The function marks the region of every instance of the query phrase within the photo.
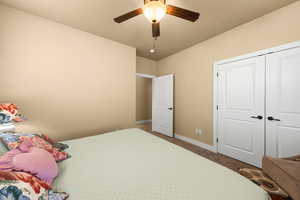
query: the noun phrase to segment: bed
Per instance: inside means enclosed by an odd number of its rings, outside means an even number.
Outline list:
[[[70,147],[68,151],[73,157],[60,163],[60,176],[55,180],[54,187],[60,189],[69,193],[72,200],[86,200],[90,199],[97,200],[202,200],[268,200],[269,197],[267,193],[247,179],[232,171],[200,156],[139,129],[128,129],[105,134],[73,140],[65,141]]]

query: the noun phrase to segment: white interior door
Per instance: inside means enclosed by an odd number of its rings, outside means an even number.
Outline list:
[[[153,97],[152,106],[152,130],[156,132],[164,134],[168,136],[173,137],[173,114],[174,110],[173,105],[173,86],[174,76],[172,75],[165,75],[167,76],[163,76],[156,78],[153,79],[153,92],[152,99]]]
[[[288,157],[300,154],[300,48],[295,48],[297,49],[288,50],[268,55],[267,58],[267,67],[266,69],[267,73],[266,86],[267,90],[266,101],[266,114],[267,118],[266,123],[266,154],[275,157]]]
[[[264,153],[265,129],[264,131],[265,97],[265,56],[261,56],[218,66],[219,67],[218,90],[218,136],[219,140],[218,145],[218,151],[223,154],[251,164],[260,167]]]

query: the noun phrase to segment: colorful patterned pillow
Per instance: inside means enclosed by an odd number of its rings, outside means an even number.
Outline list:
[[[8,150],[11,150],[19,146],[20,142],[20,137],[32,137],[36,136],[35,134],[27,133],[12,133],[9,132],[5,133],[0,133],[0,138],[3,143],[4,144],[5,144]]]
[[[19,146],[21,142],[25,141],[27,139],[31,140],[32,144],[36,147],[44,149],[50,153],[51,153],[54,158],[57,162],[65,160],[71,157],[68,153],[64,152],[59,149],[55,147],[45,140],[38,135],[37,134],[23,133],[0,133],[0,137],[3,143],[5,143],[8,149],[11,150],[18,147]]]
[[[56,142],[48,136],[44,134],[40,134],[40,138],[41,137],[48,142],[58,149],[62,151],[66,150],[66,149],[70,147],[66,144],[58,142]]]
[[[69,154],[66,152],[61,151],[58,149],[54,147],[49,143],[40,137],[38,136],[34,136],[29,138],[35,147],[41,148],[44,149],[50,153],[51,153],[54,158],[57,162],[60,161],[66,160],[66,159],[70,158]],[[20,137],[20,141],[22,141],[26,140],[26,137]]]
[[[50,190],[48,192],[48,200],[64,200],[68,199],[69,195],[68,194],[64,192],[61,192]]]
[[[47,194],[43,193],[37,193],[33,192],[32,188],[27,184],[23,182],[19,181],[6,181],[0,183],[0,199],[7,200],[30,200],[32,199],[37,200],[42,199],[46,199],[45,195]]]
[[[12,120],[12,119],[11,115],[2,111],[0,111],[0,124],[6,124],[11,122]]]
[[[8,103],[3,103],[5,104],[0,104],[0,123],[7,123],[12,121],[16,122],[20,122],[24,121],[24,120],[18,112],[18,108],[16,104]]]
[[[58,192],[51,190],[50,186],[31,175],[23,172],[8,172],[0,171],[0,199],[15,200],[66,200],[69,195],[63,192]]]
[[[5,144],[0,140],[0,156],[4,155],[7,151],[8,153],[8,150]]]

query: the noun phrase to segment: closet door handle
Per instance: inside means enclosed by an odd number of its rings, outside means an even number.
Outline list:
[[[251,116],[251,118],[262,120],[263,118],[264,117],[259,115],[257,116]]]
[[[279,119],[275,119],[274,117],[270,116],[267,118],[269,121],[282,121]]]

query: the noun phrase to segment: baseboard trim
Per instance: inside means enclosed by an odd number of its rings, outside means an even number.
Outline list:
[[[139,120],[141,121],[136,121],[136,124],[142,124],[151,123],[153,121],[151,120]]]
[[[205,149],[211,151],[215,153],[217,153],[217,149],[216,146],[212,146],[198,141],[184,136],[176,134],[174,134],[175,138],[186,142],[190,143],[194,145]]]

